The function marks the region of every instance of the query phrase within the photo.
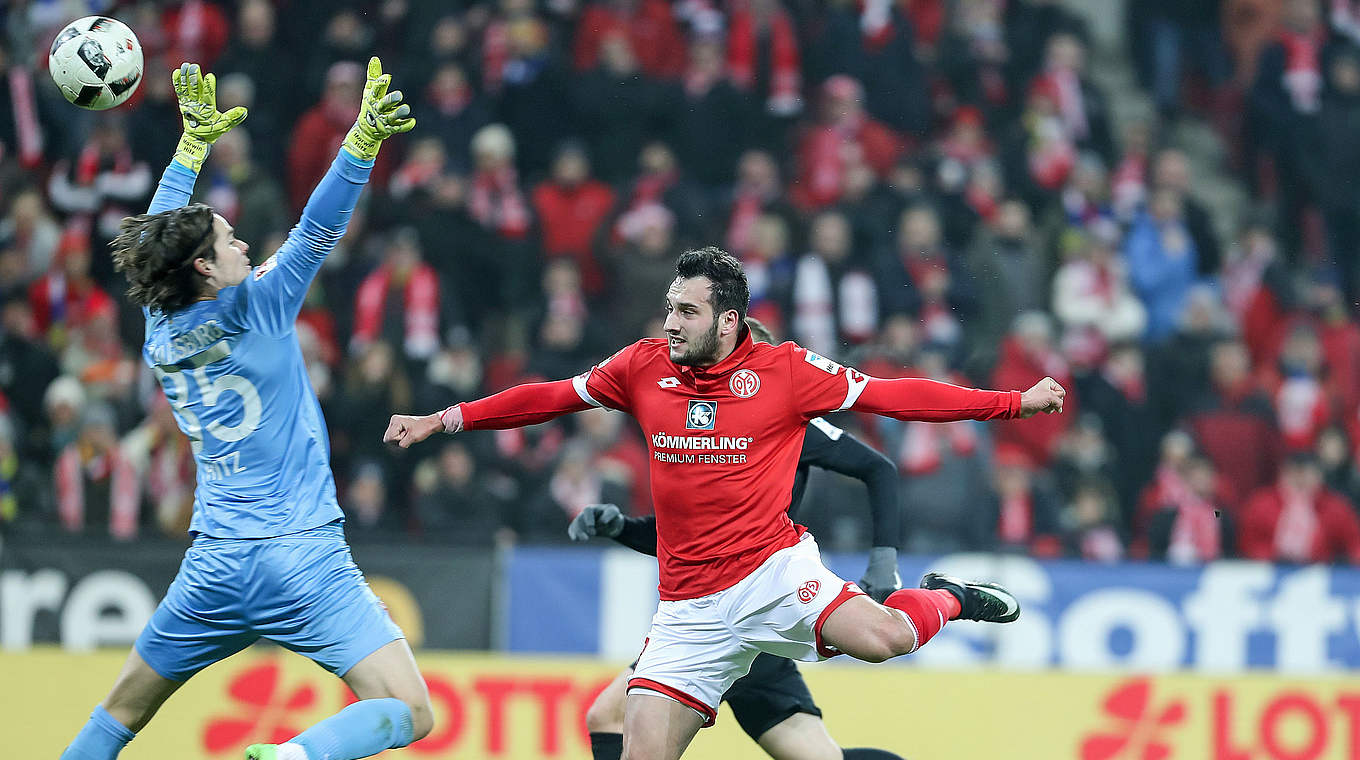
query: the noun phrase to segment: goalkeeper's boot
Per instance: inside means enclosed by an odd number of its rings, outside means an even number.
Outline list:
[[[961,609],[958,619],[1000,623],[1014,622],[1020,616],[1020,605],[1018,599],[1000,585],[993,583],[973,583],[940,573],[928,573],[923,577],[920,586],[926,589],[941,589],[947,591],[958,599]]]

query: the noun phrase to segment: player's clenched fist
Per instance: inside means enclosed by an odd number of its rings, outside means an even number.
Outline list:
[[[1062,413],[1066,390],[1056,381],[1050,377],[1046,377],[1028,390],[1022,393],[1021,399],[1020,418],[1027,418],[1039,413]]]
[[[443,431],[445,427],[438,413],[420,416],[402,415],[392,415],[383,439],[384,443],[395,443],[402,448],[408,448],[412,445],[424,440],[435,433]]]

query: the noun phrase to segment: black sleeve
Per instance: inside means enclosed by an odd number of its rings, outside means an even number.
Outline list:
[[[613,539],[623,545],[638,552],[654,556],[657,554],[657,537],[655,517],[651,516],[642,517],[626,516],[622,531]]]
[[[901,533],[898,487],[899,480],[895,465],[886,456],[847,433],[823,421],[819,424],[817,419],[808,424],[799,464],[814,466],[861,480],[867,487],[872,521],[872,545],[897,547]]]

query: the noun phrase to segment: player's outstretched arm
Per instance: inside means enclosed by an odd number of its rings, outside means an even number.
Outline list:
[[[874,378],[857,373],[849,379],[854,397],[849,406],[855,409],[909,421],[946,422],[965,420],[984,420],[1026,418],[1039,413],[1061,413],[1066,390],[1051,378],[1046,378],[1025,392],[976,389],[920,378]]]
[[[406,448],[427,438],[437,432],[457,433],[465,429],[508,429],[542,423],[566,414],[585,410],[591,406],[580,397],[571,379],[546,382],[522,384],[482,399],[456,404],[436,413],[421,416],[393,415],[384,434],[384,441]]]
[[[331,166],[310,196],[299,222],[272,260],[255,269],[249,301],[259,327],[276,331],[291,329],[312,280],[324,260],[344,235],[354,208],[365,185],[383,141],[392,136],[412,129],[415,123],[400,91],[389,91],[392,75],[383,73],[381,61],[373,56],[369,62],[359,115]]]
[[[183,123],[183,132],[172,161],[165,171],[147,212],[155,213],[186,205],[191,195],[197,174],[213,143],[224,134],[245,120],[248,111],[243,107],[236,107],[224,113],[217,110],[215,76],[210,73],[203,73],[197,63],[184,63],[172,72],[172,81]]]

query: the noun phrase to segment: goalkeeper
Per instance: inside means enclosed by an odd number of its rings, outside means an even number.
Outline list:
[[[830,736],[804,679],[792,660],[761,652],[755,658],[748,674],[735,682],[723,696],[743,730],[776,760],[900,760],[896,754],[877,749],[841,749]],[[792,520],[805,490],[809,468],[814,466],[861,480],[867,487],[873,527],[869,566],[858,584],[879,603],[901,587],[895,548],[899,539],[898,474],[890,459],[820,417],[808,424],[794,482],[789,510]],[[573,540],[585,541],[594,536],[608,537],[641,553],[657,554],[655,517],[627,517],[612,503],[587,506],[571,523],[567,531]],[[586,719],[594,760],[619,760],[622,752],[625,692],[632,665],[612,681],[589,708]],[[769,330],[755,318],[746,317],[753,341],[774,343]]]
[[[389,80],[377,58],[370,59],[359,117],[284,245],[252,271],[245,244],[226,219],[202,204],[185,205],[212,143],[247,118],[245,108],[217,111],[214,76],[186,63],[172,75],[185,130],[146,214],[125,219],[112,256],[128,279],[128,298],[142,307],[147,322],[143,357],[158,378],[182,431],[190,438],[197,465],[197,484],[190,532],[194,539],[171,586],[140,634],[112,688],[62,755],[62,760],[112,760],[178,688],[198,671],[265,637],[306,656],[343,679],[360,700],[282,744],[257,744],[245,750],[248,760],[351,760],[408,744],[426,735],[433,725],[429,696],[407,643],[351,559],[329,463],[328,433],[301,354],[293,324],[310,282],[345,230],[383,140],[415,126],[399,91],[388,92]]]

